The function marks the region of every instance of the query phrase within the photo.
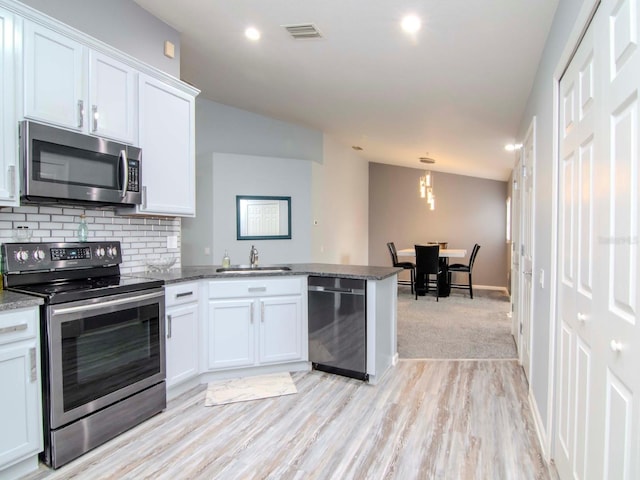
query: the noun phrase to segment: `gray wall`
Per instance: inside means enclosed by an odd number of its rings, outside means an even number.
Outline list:
[[[262,264],[285,263],[310,263],[311,229],[311,162],[291,159],[219,153],[199,156],[197,164],[197,191],[205,193],[198,197],[197,214],[196,219],[183,219],[182,259],[183,265],[220,265],[225,249],[229,254],[232,264],[248,264],[251,245],[255,244]],[[249,241],[236,239],[236,195],[291,196],[291,239]]]
[[[542,420],[547,421],[550,406],[548,399],[550,377],[549,373],[551,316],[551,299],[550,282],[546,281],[543,289],[539,282],[540,271],[544,270],[547,280],[551,272],[552,254],[552,246],[557,240],[552,235],[552,195],[554,151],[553,146],[553,76],[583,3],[594,3],[590,0],[560,0],[536,75],[535,81],[518,132],[518,140],[523,140],[534,115],[537,119],[536,146],[535,191],[533,307],[532,336],[531,389]]]
[[[218,152],[309,160],[323,162],[323,135],[321,131],[310,129],[211,101],[199,96],[196,100],[196,150],[198,154],[209,152]]]
[[[180,76],[180,37],[178,32],[130,0],[20,0],[25,4],[122,51],[177,78]],[[165,40],[171,41],[175,46],[175,58],[171,59],[163,55]]]
[[[466,248],[469,254],[475,242],[481,245],[474,267],[474,284],[503,287],[507,285],[508,259],[508,246],[506,242],[506,212],[507,182],[444,173],[434,172],[434,192],[436,199],[435,210],[431,211],[425,200],[419,197],[419,179],[425,170],[373,163],[370,163],[369,172],[370,181],[369,210],[369,264],[392,265],[386,242],[394,241],[398,249],[408,248],[414,245],[431,241],[447,241],[450,248]],[[469,258],[465,258],[459,263],[467,263]]]
[[[196,142],[198,175],[196,219],[183,219],[183,264],[220,263],[224,250],[235,242],[235,222],[231,225],[227,217],[229,208],[211,208],[211,202],[216,202],[217,190],[221,188],[233,195],[261,193],[272,183],[281,186],[280,190],[301,186],[308,189],[309,208],[297,209],[306,203],[297,202],[293,205],[294,213],[304,215],[293,227],[294,235],[298,234],[294,248],[286,241],[270,241],[263,245],[262,261],[267,263],[301,261],[358,264],[367,264],[368,226],[368,165],[347,146],[341,145],[319,131],[288,123],[200,98],[196,99]],[[224,153],[236,154],[235,158],[240,159],[244,156],[260,160],[254,170],[250,164],[240,171],[232,164],[215,167],[211,159]],[[241,242],[242,246],[236,245],[231,261],[235,263],[247,263],[248,248]],[[202,259],[205,246],[211,250],[211,258]],[[308,234],[307,243],[304,247],[298,242]],[[253,193],[246,188],[258,181]],[[206,176],[212,177],[211,183],[203,183]],[[202,235],[213,244],[205,245]],[[212,165],[202,165],[203,161]]]

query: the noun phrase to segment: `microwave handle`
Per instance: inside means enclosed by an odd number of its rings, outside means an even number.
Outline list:
[[[129,175],[128,162],[125,149],[120,151],[119,156],[124,173],[124,179],[123,186],[121,194],[121,198],[125,198],[129,184]]]

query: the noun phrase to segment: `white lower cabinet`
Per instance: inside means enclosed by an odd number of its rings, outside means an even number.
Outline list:
[[[209,300],[208,335],[208,369],[216,369],[250,366],[255,364],[255,345],[254,303],[253,299],[242,299],[238,300]]]
[[[258,300],[261,310],[259,328],[259,353],[258,360],[260,364],[271,363],[278,363],[287,361],[298,360],[302,359],[302,321],[302,308],[300,296],[289,296],[285,297],[262,298]]]
[[[257,366],[305,360],[306,322],[303,305],[304,279],[299,277],[274,278],[209,281],[209,292],[207,328],[207,367],[211,370]]]
[[[186,283],[167,286],[165,292],[166,323],[165,327],[166,345],[166,377],[167,389],[198,376],[199,371],[198,366],[198,355],[199,309],[198,299],[199,295],[199,286],[197,282]]]
[[[0,478],[15,478],[26,471],[18,469],[10,470],[22,462],[32,460],[32,465],[37,468],[37,455],[43,448],[41,385],[40,376],[39,315],[37,307],[0,312],[0,383],[2,390],[0,397],[0,468]]]

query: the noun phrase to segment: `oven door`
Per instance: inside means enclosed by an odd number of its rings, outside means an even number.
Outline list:
[[[161,288],[48,306],[47,311],[46,337],[47,363],[46,367],[48,384],[45,388],[45,400],[48,406],[49,428],[55,429],[163,381],[165,376],[164,309],[164,293]]]

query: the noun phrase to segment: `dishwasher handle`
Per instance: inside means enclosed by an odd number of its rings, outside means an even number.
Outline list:
[[[326,287],[322,286],[308,285],[308,291],[319,292],[338,293],[342,294],[361,295],[365,295],[365,290],[363,289],[340,288],[334,287]]]

